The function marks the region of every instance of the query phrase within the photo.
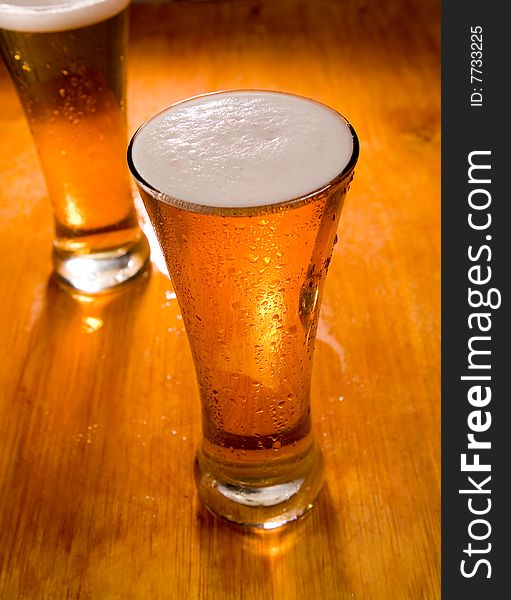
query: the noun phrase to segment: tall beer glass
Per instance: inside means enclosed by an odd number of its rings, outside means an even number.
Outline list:
[[[125,56],[127,36],[127,0],[14,0],[0,3],[0,48],[26,114],[38,152],[54,211],[56,235],[53,250],[54,271],[62,280],[73,287],[86,292],[96,292],[116,286],[137,274],[150,257],[147,241],[139,227],[134,207],[129,175],[125,162],[125,148],[127,140],[126,115],[126,77]]]
[[[196,457],[196,479],[201,499],[211,511],[234,523],[271,529],[299,517],[311,508],[322,486],[322,456],[312,434],[309,402],[312,360],[322,292],[336,234],[340,213],[358,155],[358,142],[353,128],[337,112],[312,100],[275,92],[237,91],[204,95],[176,104],[151,119],[134,134],[128,152],[128,160],[164,254],[181,309],[194,360],[202,405],[203,440]]]

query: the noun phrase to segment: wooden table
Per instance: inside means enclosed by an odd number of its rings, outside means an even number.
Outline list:
[[[326,460],[326,483],[317,506],[304,521],[264,535],[239,530],[215,520],[198,505],[192,474],[194,449],[200,438],[200,409],[191,358],[178,306],[155,251],[152,272],[116,294],[91,301],[74,299],[49,282],[52,217],[27,125],[5,70],[0,69],[0,254],[1,342],[0,385],[0,599],[305,599],[430,599],[439,598],[439,174],[439,7],[437,1],[244,0],[133,5],[129,81],[130,130],[169,103],[201,92],[235,87],[269,88],[313,96],[348,115],[361,140],[361,157],[345,210],[327,282],[315,356],[312,396],[313,423]]]

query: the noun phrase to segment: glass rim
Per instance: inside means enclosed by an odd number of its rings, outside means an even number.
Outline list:
[[[299,207],[350,183],[359,155],[359,140],[354,128],[348,120],[341,113],[329,106],[312,98],[292,93],[266,89],[243,89],[228,89],[194,95],[169,105],[156,113],[141,124],[132,135],[127,150],[127,160],[130,171],[138,186],[156,200],[186,211],[211,215],[230,216],[249,216],[253,214],[259,214],[272,213]],[[352,152],[348,162],[341,172],[324,185],[306,194],[286,200],[251,206],[213,206],[180,199],[159,190],[153,186],[142,177],[135,166],[132,156],[132,151],[135,140],[140,131],[153,120],[173,107],[201,98],[233,92],[250,93],[266,93],[286,95],[305,100],[318,104],[336,114],[344,122],[352,136],[353,146]]]

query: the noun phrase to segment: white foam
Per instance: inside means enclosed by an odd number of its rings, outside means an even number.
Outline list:
[[[14,0],[10,2],[0,2],[0,28],[17,31],[32,32],[51,32],[69,30],[94,24],[113,16],[117,14],[129,4],[129,0]]]
[[[136,133],[132,146],[132,161],[140,176],[153,187],[178,200],[210,206],[258,206],[277,203],[304,196],[325,186],[344,170],[353,154],[353,136],[346,122],[338,113],[319,103],[296,96],[272,92],[234,91],[218,93],[195,98],[173,106],[155,116]]]

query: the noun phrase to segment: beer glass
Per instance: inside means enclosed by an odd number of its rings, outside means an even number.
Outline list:
[[[81,291],[95,293],[121,284],[141,271],[149,258],[149,245],[139,226],[134,206],[130,177],[125,162],[125,149],[127,141],[126,108],[126,84],[127,0],[56,0],[38,1],[15,0],[0,3],[0,49],[24,109],[38,153],[53,208],[56,235],[53,246],[53,270],[63,282]]]
[[[358,142],[354,130],[340,114],[314,101],[283,93],[238,91],[209,94],[179,103],[149,120],[132,137],[127,158],[163,252],[181,310],[194,361],[202,406],[203,440],[196,454],[195,475],[201,501],[215,514],[236,524],[271,529],[303,516],[313,505],[323,482],[323,458],[311,431],[310,398],[312,359],[322,293],[336,235],[337,224],[358,155]],[[323,130],[316,134],[314,126],[286,114],[286,102],[308,103],[330,119],[323,128],[328,135],[333,125],[343,129],[342,140],[323,140]],[[241,99],[278,106],[273,114],[251,115],[251,107],[231,105]],[[317,175],[311,161],[317,162],[319,172],[329,153],[345,156],[331,171],[308,183]],[[304,193],[293,197],[301,171],[305,173]],[[230,112],[224,123],[222,111],[215,104],[225,101]],[[259,154],[254,169],[249,155],[253,146]],[[282,142],[293,127],[298,138]],[[295,153],[307,153],[289,167]],[[194,179],[202,179],[202,184],[194,190]],[[287,189],[272,197],[272,189]],[[202,123],[200,111],[210,114]],[[167,175],[175,181],[161,183]],[[168,154],[169,148],[175,148],[175,157]]]

